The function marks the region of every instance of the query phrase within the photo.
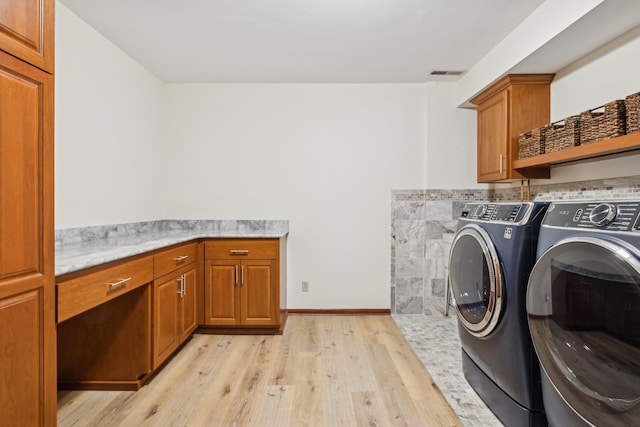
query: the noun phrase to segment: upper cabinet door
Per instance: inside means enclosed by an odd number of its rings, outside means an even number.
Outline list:
[[[53,74],[54,62],[53,48],[54,44],[54,0],[0,0],[0,49],[29,63]]]
[[[491,182],[508,178],[509,132],[508,126],[509,122],[509,92],[506,90],[495,95],[478,106],[477,121],[478,125],[477,130],[478,134],[477,161],[478,182]]]
[[[53,191],[52,172],[53,144],[53,76],[0,51],[0,298],[4,296],[3,285],[9,281],[15,286],[21,284],[26,290],[42,286],[44,274],[53,277],[53,250],[52,231]]]

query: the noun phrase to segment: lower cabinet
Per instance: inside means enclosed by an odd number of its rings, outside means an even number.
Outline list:
[[[157,369],[194,331],[197,326],[197,243],[189,243],[168,249],[154,255],[153,309],[152,334],[153,346],[152,359],[153,370]]]
[[[41,326],[43,317],[42,296],[42,288],[30,291],[0,300],[0,351],[1,355],[0,372],[0,407],[3,411],[0,415],[0,425],[30,426],[45,425],[42,407],[44,394],[43,371],[43,330]]]
[[[154,369],[160,366],[178,347],[185,340],[193,333],[197,326],[196,315],[197,302],[196,295],[196,265],[193,264],[154,281],[153,290],[154,295],[153,344],[153,365]]]
[[[285,316],[281,316],[284,281],[280,281],[283,265],[284,239],[242,239],[210,239],[202,243],[193,241],[163,250],[63,275],[56,278],[58,388],[69,389],[135,390],[143,386],[162,365],[196,330],[222,332],[226,327],[238,332],[281,333]],[[26,367],[42,364],[41,344],[43,337],[40,329],[43,298],[39,290],[0,300],[0,350],[19,352],[22,356],[12,364],[0,365],[0,374],[7,378],[13,375],[20,375],[22,383],[31,385],[20,390],[20,402],[34,402],[42,397],[40,372]],[[11,340],[10,332],[21,331],[20,340]],[[20,407],[15,411],[29,415],[29,407]],[[32,425],[29,418],[23,425]],[[204,264],[201,248],[205,251]]]
[[[280,321],[279,243],[277,239],[220,239],[207,242],[205,246],[205,324],[209,326],[264,326],[279,327]]]

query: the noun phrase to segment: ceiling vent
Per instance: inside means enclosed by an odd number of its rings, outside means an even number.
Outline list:
[[[443,70],[434,70],[429,74],[432,76],[459,76],[463,74],[464,73],[463,71]]]

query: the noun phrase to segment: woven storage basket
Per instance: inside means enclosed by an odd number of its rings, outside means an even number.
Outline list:
[[[548,153],[563,150],[570,147],[580,145],[580,116],[575,115],[553,123],[548,126],[545,135],[545,152]]]
[[[625,103],[621,100],[617,100],[608,103],[603,106],[584,112],[580,114],[580,144],[586,144],[601,140],[620,136],[625,134],[626,124]],[[604,108],[604,112],[596,111]]]
[[[631,133],[640,132],[640,92],[630,95],[625,98],[626,114],[626,133],[630,134]]]
[[[520,134],[519,139],[519,153],[518,158],[521,159],[530,157],[545,153],[545,143],[544,143],[546,127],[539,127],[527,132]]]

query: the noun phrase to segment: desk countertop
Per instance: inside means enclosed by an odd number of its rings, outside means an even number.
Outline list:
[[[57,276],[166,247],[176,244],[202,238],[284,238],[288,233],[288,221],[259,221],[199,220],[195,221],[169,220],[58,230],[56,232],[55,261],[55,272]]]

